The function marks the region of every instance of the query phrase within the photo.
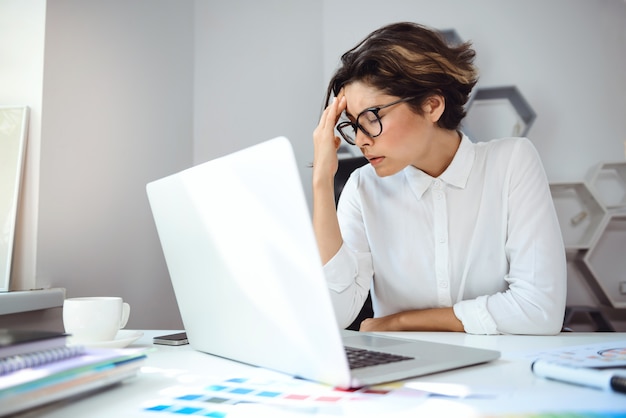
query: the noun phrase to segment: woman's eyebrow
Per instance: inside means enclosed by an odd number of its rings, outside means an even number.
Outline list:
[[[365,108],[359,112],[359,114],[365,112],[365,111],[375,109],[380,107],[382,105],[373,105],[375,106],[370,106]],[[346,108],[344,111],[344,112],[348,118],[353,119],[357,119],[347,110],[347,106]]]

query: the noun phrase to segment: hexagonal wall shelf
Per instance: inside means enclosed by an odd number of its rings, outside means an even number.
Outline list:
[[[598,284],[604,295],[611,305],[616,308],[626,308],[626,213],[613,213],[606,217],[598,235],[592,246],[583,257],[582,261]]]
[[[466,106],[467,114],[463,122],[463,131],[474,141],[488,141],[492,139],[513,136],[526,136],[536,117],[535,112],[515,86],[505,86],[503,87],[478,88],[468,102]]]
[[[588,249],[597,233],[600,226],[605,217],[606,211],[585,183],[551,183],[550,188],[562,233],[566,249],[573,250]]]
[[[439,30],[437,31],[441,34],[448,45],[455,46],[459,45],[463,43],[462,39],[454,29],[447,29],[443,30]]]
[[[623,207],[626,209],[626,162],[617,162],[613,163],[600,163],[594,171],[589,181],[590,186],[596,193],[602,204],[609,209],[615,209]]]

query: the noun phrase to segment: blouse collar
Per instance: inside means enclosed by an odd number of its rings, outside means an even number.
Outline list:
[[[465,188],[474,162],[475,154],[474,145],[467,136],[463,134],[459,147],[451,163],[446,169],[438,178],[440,180],[450,185],[461,189]],[[413,166],[408,166],[403,170],[410,186],[418,199],[422,196],[425,192],[433,183],[435,178],[418,169]]]

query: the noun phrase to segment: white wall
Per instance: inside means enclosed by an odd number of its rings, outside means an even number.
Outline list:
[[[46,0],[0,0],[0,105],[28,105],[30,109],[29,134],[23,178],[23,186],[16,233],[14,254],[12,268],[12,288],[28,289],[36,287],[36,252],[37,214],[39,183],[39,162],[41,138],[42,96],[46,4]]]

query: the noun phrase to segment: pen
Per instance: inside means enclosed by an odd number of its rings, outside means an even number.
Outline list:
[[[536,360],[531,364],[531,369],[534,374],[541,377],[549,379],[593,388],[622,393],[626,393],[626,372],[619,372],[615,370],[601,370],[589,368],[568,366],[544,360]]]

